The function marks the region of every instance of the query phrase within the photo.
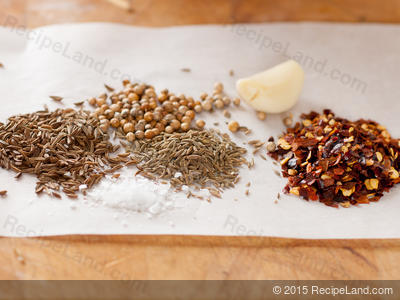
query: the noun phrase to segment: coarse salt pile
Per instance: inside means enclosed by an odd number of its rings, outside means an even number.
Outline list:
[[[117,211],[142,213],[150,217],[154,217],[167,211],[185,207],[188,203],[188,197],[189,189],[183,188],[181,192],[176,192],[174,188],[169,184],[161,184],[153,182],[148,179],[138,176],[131,175],[127,176],[121,176],[117,179],[111,177],[107,177],[99,183],[96,189],[90,190],[87,194],[88,199],[96,203],[113,209]],[[208,190],[202,190],[197,192],[205,197],[210,197]]]

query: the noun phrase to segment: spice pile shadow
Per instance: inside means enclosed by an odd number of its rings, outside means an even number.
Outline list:
[[[288,178],[288,183],[285,188],[285,192],[300,196],[307,200],[318,200],[326,205],[336,207],[340,205],[344,207],[378,200],[396,184],[400,182],[399,173],[400,164],[399,155],[399,140],[391,138],[386,128],[374,121],[363,119],[353,122],[346,119],[337,117],[329,110],[324,110],[322,114],[312,112],[301,116],[302,121],[297,123],[286,131],[277,143],[277,148],[268,154],[280,162],[283,176]]]

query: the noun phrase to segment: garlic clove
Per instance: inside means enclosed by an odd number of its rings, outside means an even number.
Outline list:
[[[238,80],[236,86],[239,95],[251,106],[258,111],[262,111],[268,113],[281,113],[287,111],[295,105],[301,93],[304,82],[304,72],[301,66],[293,60],[289,60],[265,71],[254,75],[250,77]]]

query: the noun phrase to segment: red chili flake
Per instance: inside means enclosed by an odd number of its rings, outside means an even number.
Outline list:
[[[400,140],[392,139],[386,128],[374,121],[361,119],[355,122],[335,116],[330,110],[324,110],[323,113],[311,112],[301,116],[302,121],[287,129],[285,133],[278,140],[276,150],[268,154],[273,158],[280,161],[283,176],[288,178],[288,183],[284,189],[285,193],[295,194],[307,200],[317,200],[329,206],[335,207],[339,205],[346,207],[378,200],[396,184],[400,182],[399,170],[400,166]]]

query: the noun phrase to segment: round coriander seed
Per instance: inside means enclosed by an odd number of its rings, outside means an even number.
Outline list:
[[[181,127],[181,123],[177,120],[172,120],[170,124],[171,127],[175,130],[179,129]]]
[[[111,110],[115,112],[116,112],[120,111],[120,105],[118,104],[112,104],[110,107]]]
[[[123,129],[124,125],[128,122],[126,119],[122,119],[121,121],[120,119],[120,127],[122,127]]]
[[[157,112],[154,112],[153,115],[153,119],[156,121],[160,121],[162,118],[162,114]]]
[[[123,129],[125,133],[133,132],[134,130],[134,125],[132,123],[128,122],[127,124],[126,122],[124,126],[123,124]]]
[[[120,125],[120,120],[116,118],[112,118],[110,122],[110,125],[114,128],[118,128]]]
[[[172,112],[174,108],[172,104],[173,103],[168,100],[165,100],[167,101],[163,102],[162,107],[164,107],[165,111],[168,112]]]
[[[105,119],[104,119],[100,121],[100,126],[99,126],[103,133],[106,133],[108,131],[110,124],[109,120]]]
[[[113,118],[114,114],[114,111],[110,109],[108,109],[104,111],[105,116],[109,119]]]
[[[100,130],[104,133],[106,133],[108,131],[109,127],[108,125],[104,124],[103,124],[99,126]]]
[[[234,133],[238,131],[239,127],[239,123],[236,121],[232,121],[228,124],[228,128],[231,132],[235,132]]]
[[[131,102],[135,102],[139,100],[139,96],[135,93],[130,93],[128,96],[128,100]]]
[[[102,98],[98,98],[97,100],[96,98],[96,102],[97,106],[101,107],[102,105],[106,104],[106,99]]]
[[[177,112],[175,116],[178,121],[181,121],[184,115],[183,114],[178,112],[178,114]]]
[[[136,137],[134,133],[132,132],[128,132],[126,135],[126,139],[130,142],[131,142],[135,141]]]
[[[171,122],[176,119],[176,116],[170,113],[166,115],[165,114],[164,118],[166,121]]]
[[[127,118],[128,117],[130,112],[129,109],[126,108],[122,110],[121,113],[121,117],[123,118]]]
[[[218,109],[222,109],[224,106],[224,102],[221,100],[219,99],[214,102],[216,103],[214,103],[216,108]]]
[[[257,111],[257,118],[262,121],[266,119],[266,114],[265,112]]]
[[[194,108],[195,112],[200,113],[202,112],[202,106],[197,104],[197,105],[194,106]]]
[[[222,93],[224,88],[223,84],[220,82],[216,82],[214,86],[214,91],[217,93]]]
[[[166,94],[162,93],[158,96],[158,99],[161,104],[162,103],[166,100],[168,96]]]
[[[199,129],[203,129],[205,125],[205,121],[200,119],[198,120],[196,120],[196,125]]]
[[[202,103],[202,108],[207,111],[210,111],[212,108],[212,102],[209,100],[207,100]]]
[[[228,97],[223,97],[222,101],[223,101],[225,106],[229,106],[231,102],[231,99]]]
[[[179,106],[178,110],[180,113],[185,114],[188,110],[187,106],[183,105]]]
[[[293,122],[293,118],[290,116],[288,116],[284,118],[283,121],[283,122],[286,127],[288,127],[292,126]]]
[[[204,92],[200,95],[200,99],[204,101],[208,96],[208,94]]]
[[[190,128],[190,124],[188,123],[182,123],[181,125],[181,129],[184,131],[188,131]]]
[[[162,124],[162,123],[158,123],[155,125],[155,129],[156,128],[160,131],[158,132],[163,132],[165,129],[165,125]]]
[[[195,115],[195,112],[192,110],[188,110],[187,112],[186,110],[185,116],[189,117],[190,119],[194,119]]]
[[[233,101],[234,105],[236,106],[240,106],[240,102],[241,102],[240,98],[235,98]]]
[[[148,122],[151,122],[153,119],[153,113],[151,112],[146,112],[144,115],[144,120]]]
[[[154,137],[154,133],[152,129],[147,129],[144,134],[145,138],[148,139],[152,139]]]
[[[190,117],[186,116],[184,116],[181,121],[182,123],[186,123],[190,124],[192,120]]]
[[[165,128],[165,132],[170,134],[174,132],[174,128],[172,126],[168,126],[166,127]]]
[[[266,146],[267,151],[270,152],[274,152],[276,149],[276,145],[275,143],[271,141],[272,142],[268,142],[268,144]]]
[[[95,114],[98,115],[98,116],[103,114],[104,113],[103,109],[101,109],[100,107],[95,110]]]
[[[137,130],[135,133],[136,138],[141,139],[145,138],[144,137],[144,131],[140,130]]]
[[[91,106],[95,106],[97,102],[96,99],[97,98],[92,97],[94,98],[90,98],[88,101],[88,102]]]
[[[187,106],[188,104],[188,100],[186,99],[182,99],[178,102],[183,106]]]

